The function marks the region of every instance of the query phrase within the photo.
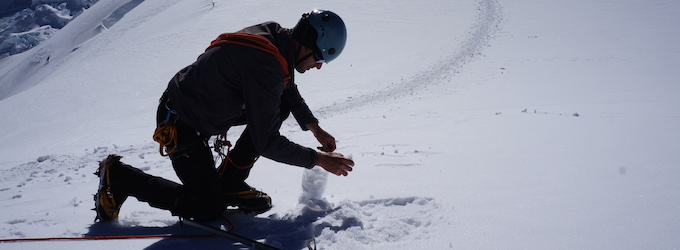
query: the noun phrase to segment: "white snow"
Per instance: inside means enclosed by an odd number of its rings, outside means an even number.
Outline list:
[[[314,236],[320,249],[680,249],[680,83],[680,29],[680,2],[656,0],[588,1],[437,0],[433,1],[267,1],[175,0],[151,1],[106,0],[95,4],[42,44],[26,52],[0,60],[0,239],[97,235],[196,233],[194,229],[179,226],[177,217],[131,198],[124,203],[119,223],[93,223],[92,198],[99,180],[93,174],[99,161],[112,152],[124,156],[123,161],[154,175],[178,181],[168,159],[159,156],[152,135],[157,101],[173,74],[194,60],[216,35],[273,19],[288,27],[294,26],[301,13],[317,8],[331,9],[342,16],[347,24],[350,38],[342,56],[329,64],[296,77],[301,93],[320,119],[322,127],[338,139],[338,152],[352,155],[357,165],[351,175],[302,179],[305,170],[261,158],[254,168],[248,183],[272,195],[275,208],[254,218],[232,213],[234,232],[286,249],[302,249],[306,240]],[[242,248],[223,238],[0,243],[0,249],[181,249]],[[312,148],[318,145],[313,136],[288,120],[280,131],[292,140]],[[301,183],[326,190],[319,192],[304,192]],[[228,135],[233,141],[240,131],[237,127]]]

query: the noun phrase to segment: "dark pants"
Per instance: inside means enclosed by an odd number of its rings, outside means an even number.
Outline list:
[[[180,120],[176,120],[173,113],[170,119],[175,121],[177,136],[177,144],[176,151],[170,155],[173,167],[182,184],[147,174],[140,170],[126,164],[119,170],[111,172],[114,179],[111,184],[124,195],[136,197],[140,201],[148,202],[150,206],[171,211],[173,215],[202,220],[210,220],[218,217],[225,208],[223,200],[224,192],[241,191],[249,186],[244,181],[249,176],[250,168],[238,168],[229,163],[224,163],[220,166],[225,168],[220,178],[216,169],[212,151],[208,144],[210,136],[198,135],[195,130]],[[251,166],[259,155],[251,139],[249,130],[247,126],[229,154],[230,160],[238,166]],[[157,120],[159,124],[166,119],[168,112],[165,98],[162,98],[157,111]],[[282,108],[282,120],[286,119],[290,112],[288,108]],[[243,115],[235,125],[243,125],[247,123]],[[167,147],[172,148],[174,144]]]

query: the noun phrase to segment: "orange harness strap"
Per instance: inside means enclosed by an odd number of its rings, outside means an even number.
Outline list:
[[[219,35],[216,39],[212,41],[210,45],[206,50],[206,51],[215,46],[222,44],[233,44],[250,47],[264,51],[274,55],[280,64],[282,71],[284,75],[284,86],[289,83],[292,78],[288,69],[288,63],[275,45],[265,37],[256,34],[246,33],[224,33]]]

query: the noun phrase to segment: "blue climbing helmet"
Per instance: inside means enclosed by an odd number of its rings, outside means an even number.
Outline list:
[[[347,36],[346,27],[342,19],[336,13],[326,10],[320,10],[316,9],[308,13],[304,14],[292,31],[292,37],[302,45],[313,50],[316,58],[324,61],[329,62],[338,57],[345,47]]]

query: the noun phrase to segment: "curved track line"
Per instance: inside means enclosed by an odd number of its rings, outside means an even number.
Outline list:
[[[478,0],[477,4],[478,8],[477,21],[473,24],[461,46],[456,53],[434,63],[433,66],[399,82],[391,85],[384,89],[352,98],[345,101],[335,103],[320,108],[316,111],[320,117],[329,117],[339,113],[343,113],[349,110],[375,103],[397,98],[407,95],[411,95],[429,86],[437,85],[438,81],[456,74],[461,68],[474,59],[480,56],[483,49],[488,46],[489,42],[500,29],[499,25],[501,20],[501,7],[497,0]]]

